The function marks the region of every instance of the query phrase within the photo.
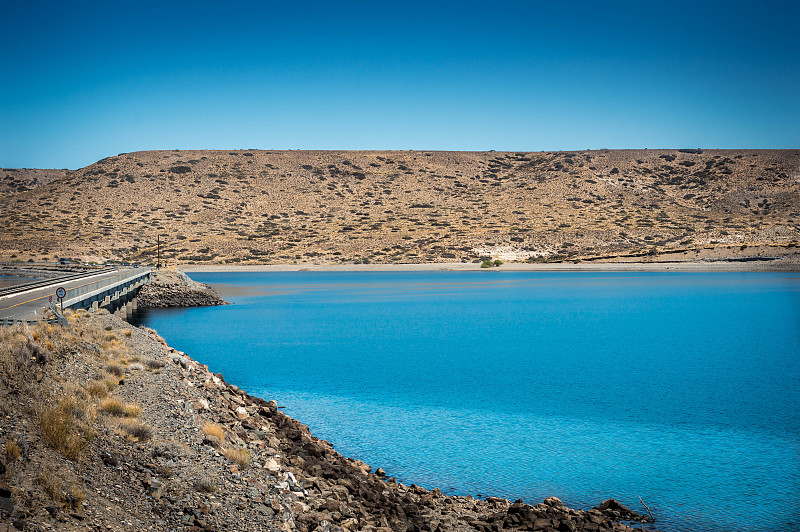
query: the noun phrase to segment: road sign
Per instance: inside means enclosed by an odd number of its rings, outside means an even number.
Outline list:
[[[56,295],[59,299],[63,299],[66,295],[66,291],[63,287],[59,287],[56,291]]]

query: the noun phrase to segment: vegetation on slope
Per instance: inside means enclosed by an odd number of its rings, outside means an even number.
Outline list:
[[[50,183],[0,198],[0,222],[7,229],[0,237],[0,258],[23,260],[61,256],[148,262],[156,261],[158,234],[162,235],[162,257],[177,263],[402,262],[472,262],[490,258],[505,260],[570,260],[635,255],[685,254],[688,258],[711,250],[725,256],[794,253],[800,235],[799,150],[617,150],[516,153],[481,152],[177,151],[135,152],[107,158]]]

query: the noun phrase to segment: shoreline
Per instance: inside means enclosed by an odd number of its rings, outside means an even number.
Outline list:
[[[498,267],[484,268],[478,263],[360,264],[261,264],[254,265],[184,264],[176,266],[180,271],[208,273],[227,272],[300,272],[304,271],[355,272],[447,271],[562,272],[571,271],[584,272],[588,271],[607,272],[667,272],[672,271],[695,272],[800,272],[800,264],[791,261],[766,259],[741,261],[728,260],[656,262],[592,262],[570,263],[505,263]]]

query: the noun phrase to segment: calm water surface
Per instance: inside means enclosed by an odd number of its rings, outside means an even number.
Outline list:
[[[225,375],[226,380],[279,404],[346,455],[357,457],[403,481],[458,494],[493,495],[535,503],[553,494],[572,506],[588,508],[611,496],[639,511],[638,495],[652,508],[660,528],[673,531],[730,532],[800,530],[800,273],[651,273],[373,272],[194,273],[193,278],[212,284],[233,306],[148,312],[141,318],[174,346]]]

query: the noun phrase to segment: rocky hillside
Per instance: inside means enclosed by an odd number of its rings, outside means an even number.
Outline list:
[[[226,263],[449,262],[474,261],[482,256],[513,260],[565,260],[647,256],[679,258],[797,255],[800,224],[800,150],[615,150],[525,153],[394,151],[251,151],[149,151],[110,157],[44,185],[0,198],[0,258],[37,259],[65,256],[96,260],[155,261],[157,234],[162,235],[162,257],[174,263]]]
[[[166,531],[408,532],[429,531],[633,531],[618,521],[641,518],[611,499],[591,510],[571,510],[554,497],[533,505],[490,497],[485,500],[451,496],[398,482],[381,469],[338,454],[328,442],[315,438],[304,425],[282,413],[275,402],[253,397],[165,343],[153,330],[136,328],[103,310],[93,315],[85,311],[68,313],[69,329],[43,323],[0,328],[0,443],[0,531],[43,531],[47,530]]]

